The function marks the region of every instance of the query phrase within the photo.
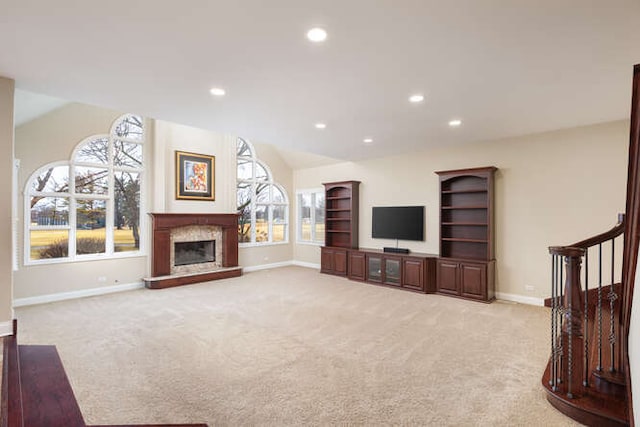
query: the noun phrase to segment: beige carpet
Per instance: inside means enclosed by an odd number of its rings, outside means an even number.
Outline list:
[[[57,344],[87,423],[206,422],[212,425],[318,425],[567,426],[575,424],[551,407],[539,382],[549,354],[548,311],[544,308],[498,302],[489,305],[433,295],[424,295],[354,282],[296,266],[250,273],[238,278],[163,290],[142,290],[17,309],[21,344]]]

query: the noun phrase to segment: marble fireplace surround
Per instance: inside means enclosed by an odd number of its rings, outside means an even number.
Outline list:
[[[229,214],[151,213],[153,230],[152,243],[152,277],[144,279],[146,287],[155,289],[239,276],[243,273],[238,264],[238,241],[237,232],[238,214]],[[174,242],[198,240],[216,240],[216,248],[215,261],[206,263],[181,266],[174,266]]]
[[[171,274],[176,274],[202,272],[213,271],[222,268],[223,250],[223,235],[221,226],[197,225],[189,225],[187,226],[177,227],[170,229],[170,262]],[[215,241],[215,260],[211,262],[198,263],[183,265],[175,265],[175,243],[205,241],[210,240]]]

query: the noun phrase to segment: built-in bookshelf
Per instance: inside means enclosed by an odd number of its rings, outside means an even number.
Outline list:
[[[335,275],[346,276],[348,272],[348,249],[357,249],[359,244],[358,240],[359,194],[359,181],[342,181],[340,182],[324,183],[325,189],[325,245],[321,249],[321,272]]]
[[[488,301],[493,299],[494,290],[494,247],[493,194],[495,167],[477,168],[436,172],[440,180],[440,259],[438,265],[437,290],[441,293]]]
[[[359,189],[360,181],[345,181],[341,182],[325,183],[325,246],[347,248],[358,248]]]

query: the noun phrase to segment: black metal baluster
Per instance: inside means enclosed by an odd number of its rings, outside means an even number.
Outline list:
[[[558,382],[563,383],[563,367],[564,345],[562,336],[563,326],[565,321],[564,290],[564,285],[565,281],[564,276],[564,267],[563,256],[559,256],[558,261],[559,269],[558,290],[559,288],[558,315],[559,323],[557,332],[559,336],[558,355]]]
[[[566,321],[568,321],[568,342],[567,365],[567,397],[571,399],[573,398],[572,388],[573,370],[573,358],[572,349],[573,345],[572,341],[573,335],[573,315],[572,310],[567,310],[568,318]],[[571,298],[571,294],[569,294],[569,298]]]
[[[598,312],[598,358],[597,371],[602,371],[602,245],[600,242],[599,247],[599,266],[598,297],[598,304],[597,308]]]
[[[615,372],[615,344],[616,340],[615,333],[614,306],[618,296],[615,291],[614,284],[615,276],[614,272],[615,258],[615,238],[612,238],[611,241],[611,286],[610,291],[608,296],[610,304],[610,332],[609,336],[610,350],[610,365],[609,372]]]
[[[589,385],[589,360],[588,345],[589,341],[588,314],[588,300],[589,274],[589,256],[588,258],[589,251],[587,247],[585,250],[585,279],[584,302],[584,329],[583,333],[584,347],[584,372],[583,385],[587,388]]]
[[[552,267],[551,278],[552,290],[551,292],[552,296],[551,319],[551,349],[552,353],[551,355],[552,359],[550,377],[550,383],[553,391],[557,391],[557,329],[557,308],[558,304],[557,299],[557,255],[552,255]]]

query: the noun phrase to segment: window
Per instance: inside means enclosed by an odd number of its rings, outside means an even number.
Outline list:
[[[303,190],[298,192],[297,197],[297,241],[304,243],[324,244],[324,235],[325,223],[324,219],[325,211],[325,197],[324,190],[320,189],[316,190]]]
[[[288,242],[288,219],[289,205],[286,193],[280,185],[273,181],[272,174],[267,166],[255,157],[254,147],[248,142],[238,137],[237,144],[237,210],[239,214],[238,236],[240,244],[263,244],[284,243]]]
[[[140,214],[140,197],[143,168],[143,154],[144,132],[142,117],[127,114],[114,121],[110,134],[92,136],[79,143],[69,161],[51,163],[37,170],[27,182],[25,193],[25,264],[122,256],[139,252],[141,239]]]

